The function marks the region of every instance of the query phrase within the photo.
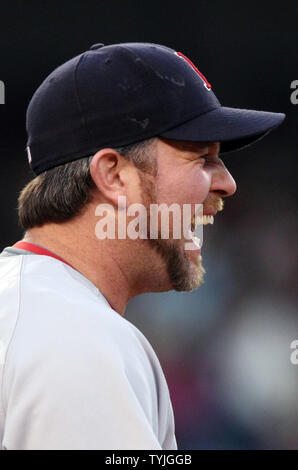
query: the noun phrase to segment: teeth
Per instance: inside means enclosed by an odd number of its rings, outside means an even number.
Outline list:
[[[214,222],[214,217],[211,215],[202,215],[204,216],[199,216],[195,217],[195,215],[192,220],[192,224],[198,225],[202,225],[213,224]]]

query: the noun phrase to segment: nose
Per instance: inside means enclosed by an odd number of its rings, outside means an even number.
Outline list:
[[[214,171],[212,178],[212,182],[210,190],[219,194],[220,196],[225,197],[232,196],[236,192],[237,188],[236,182],[228,170],[222,162],[221,166]]]

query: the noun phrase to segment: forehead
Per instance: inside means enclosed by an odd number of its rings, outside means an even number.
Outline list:
[[[162,147],[166,146],[176,150],[179,152],[190,152],[197,153],[206,152],[210,147],[215,148],[219,151],[220,147],[220,146],[219,142],[202,142],[180,141],[172,140],[161,138],[159,138],[160,144]]]

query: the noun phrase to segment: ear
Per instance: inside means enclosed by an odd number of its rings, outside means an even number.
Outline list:
[[[112,204],[116,206],[118,205],[118,196],[127,196],[128,184],[128,175],[127,168],[130,162],[125,159],[114,149],[107,148],[100,150],[94,155],[90,165],[90,173],[93,180],[99,191],[104,197],[107,200]]]

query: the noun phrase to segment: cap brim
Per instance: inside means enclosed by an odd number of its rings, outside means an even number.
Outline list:
[[[285,117],[286,114],[224,107],[219,107],[184,123],[161,134],[159,136],[172,140],[207,142],[221,142],[221,153],[229,152],[239,150],[252,144],[259,140],[272,130],[280,125]]]

